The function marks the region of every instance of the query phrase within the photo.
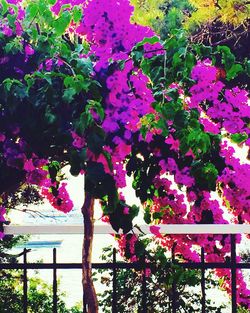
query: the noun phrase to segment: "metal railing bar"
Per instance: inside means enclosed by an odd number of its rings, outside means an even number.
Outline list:
[[[237,270],[236,251],[236,240],[235,235],[231,235],[231,291],[232,309],[232,313],[237,313],[237,294],[236,296],[237,291],[236,287],[237,275],[236,270]]]
[[[113,269],[113,273],[112,296],[112,313],[117,313],[117,269],[116,264],[117,266],[116,257],[116,250],[114,247],[113,252],[113,264],[115,265]]]
[[[53,248],[53,313],[57,313],[57,304],[58,300],[57,293],[57,256],[56,252],[57,252],[56,248]]]
[[[177,311],[177,304],[176,306],[177,302],[176,300],[177,295],[176,290],[176,282],[177,281],[173,280],[172,289],[172,313],[176,313]],[[175,251],[176,243],[174,243],[174,244],[171,251],[172,261],[173,264],[176,264],[175,257]]]
[[[23,312],[26,313],[28,312],[28,286],[27,267],[27,251],[28,250],[24,249],[23,254],[23,266],[24,264],[23,273]]]
[[[29,263],[25,264],[21,263],[0,263],[0,270],[5,269],[53,269],[54,267],[53,263]],[[189,269],[214,269],[218,268],[231,269],[231,264],[225,263],[206,263],[202,264],[201,262],[193,263],[180,263],[176,262],[173,264]],[[93,269],[112,269],[116,268],[121,269],[138,269],[138,270],[142,269],[142,264],[132,263],[121,263],[117,262],[116,264],[110,263],[93,263],[92,266]],[[57,269],[81,269],[83,264],[79,263],[57,263],[56,266]],[[238,269],[250,269],[250,263],[236,263],[235,268]],[[168,264],[164,265],[165,268],[171,268],[172,264],[168,263]],[[154,265],[147,264],[146,268],[154,268]]]
[[[160,226],[160,232],[164,234],[173,234],[177,235],[178,234],[239,234],[241,233],[250,234],[250,225],[248,224],[184,224],[165,224]],[[4,225],[4,233],[13,235],[36,234],[83,234],[84,230],[83,225],[63,225],[57,224],[59,225]],[[94,230],[94,234],[112,234],[116,233],[110,225],[95,225]],[[147,234],[151,234],[149,225],[139,225],[139,227],[132,230],[138,234],[140,230]]]
[[[202,307],[202,313],[206,313],[206,301],[205,270],[210,269],[222,268],[231,270],[231,299],[232,313],[237,313],[237,269],[250,269],[250,262],[246,263],[237,263],[236,250],[236,235],[231,233],[231,260],[227,260],[224,262],[205,262],[205,253],[204,248],[201,248],[201,262],[181,262],[175,259],[174,245],[173,247],[171,260],[167,264],[162,267],[165,269],[173,269],[173,265],[176,266],[176,265],[186,269],[196,269],[201,270],[201,289],[202,297],[201,301]],[[0,263],[0,270],[8,269],[9,270],[23,270],[23,312],[28,313],[28,270],[37,269],[41,270],[46,269],[53,269],[53,313],[57,313],[58,309],[57,284],[57,269],[82,269],[82,263],[57,263],[56,252],[56,248],[53,249],[53,263],[27,263],[27,254],[28,250],[25,248],[22,253],[23,257],[23,263]],[[142,299],[140,312],[145,313],[147,312],[147,306],[146,273],[147,269],[155,270],[155,265],[152,263],[146,263],[144,255],[143,262],[126,263],[124,262],[117,262],[116,255],[116,249],[113,249],[113,262],[107,263],[92,263],[92,269],[102,269],[113,270],[112,313],[117,313],[117,269],[134,269],[143,271],[142,290]],[[177,313],[176,292],[176,285],[173,281],[172,288],[172,313]]]
[[[143,260],[143,267],[142,284],[142,305],[141,312],[143,313],[147,313],[147,290],[146,271],[147,267],[145,254],[144,253]]]
[[[206,313],[206,297],[205,280],[205,266],[204,268],[205,262],[205,254],[203,246],[201,249],[201,262],[203,266],[202,265],[201,272],[201,292],[202,296],[201,300],[202,308],[202,313]]]

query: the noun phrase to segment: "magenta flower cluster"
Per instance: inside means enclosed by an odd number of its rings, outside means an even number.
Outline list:
[[[84,18],[76,30],[78,34],[87,36],[87,40],[91,43],[91,52],[95,54],[98,57],[99,61],[96,65],[98,69],[107,67],[110,59],[115,61],[120,60],[126,60],[135,44],[141,41],[146,37],[151,37],[155,35],[153,31],[148,27],[130,23],[130,19],[133,12],[133,8],[130,4],[128,0],[119,1],[111,0],[107,3],[101,0],[91,0],[84,10]],[[163,52],[160,50],[154,53],[149,51],[157,50],[163,47],[157,43],[152,45],[148,44],[144,46],[145,53],[147,51],[149,56]]]
[[[204,127],[214,133],[218,133],[218,128],[224,128],[227,132],[232,134],[241,133],[246,133],[249,138],[250,131],[248,125],[248,121],[250,117],[250,107],[248,104],[248,94],[246,90],[235,87],[231,89],[226,88],[225,84],[219,80],[219,69],[212,65],[211,60],[205,60],[197,63],[197,65],[193,68],[191,78],[197,82],[190,88],[191,97],[189,105],[190,108],[197,108],[200,112],[204,112],[210,119],[209,123],[205,118],[200,120],[204,125]],[[249,146],[249,140],[245,142]]]
[[[73,208],[73,203],[66,189],[66,183],[64,182],[60,184],[60,181],[52,182],[49,175],[48,167],[49,161],[44,159],[39,159],[33,152],[31,159],[26,156],[30,154],[29,147],[25,141],[20,137],[19,131],[20,131],[18,127],[14,127],[12,131],[12,135],[9,139],[3,134],[0,135],[0,144],[2,144],[4,152],[3,157],[5,158],[7,166],[15,168],[21,171],[24,171],[25,175],[24,179],[27,184],[33,185],[39,187],[41,190],[41,195],[48,199],[52,206],[57,209],[65,213],[70,212]],[[52,193],[52,188],[54,188],[54,193]]]
[[[228,207],[230,212],[235,216],[235,223],[250,223],[250,186],[246,183],[250,178],[250,164],[242,164],[239,158],[236,158],[234,155],[235,151],[233,147],[228,146],[228,145],[225,141],[221,146],[221,153],[225,159],[227,166],[224,170],[222,174],[218,179],[223,195],[224,204]]]

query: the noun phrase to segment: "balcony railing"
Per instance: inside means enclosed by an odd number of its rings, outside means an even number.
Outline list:
[[[250,233],[250,225],[207,225],[161,225],[161,232],[165,234],[226,234],[231,236],[231,257],[224,262],[205,263],[205,253],[204,248],[201,248],[201,262],[191,262],[183,263],[176,261],[172,250],[172,263],[167,263],[164,268],[170,269],[173,264],[186,269],[197,269],[201,271],[201,279],[200,283],[201,293],[201,313],[207,313],[206,304],[206,281],[205,274],[206,270],[219,268],[230,269],[231,273],[231,313],[237,313],[237,269],[250,269],[250,263],[238,263],[236,259],[236,234],[243,233]],[[23,249],[23,262],[14,264],[6,263],[0,264],[0,270],[15,269],[23,270],[23,312],[28,313],[28,279],[27,270],[32,269],[53,269],[53,313],[57,313],[57,269],[81,269],[81,263],[57,263],[57,252],[56,247],[53,250],[53,263],[27,263],[27,249]],[[18,235],[27,234],[83,234],[83,226],[79,225],[45,225],[33,226],[29,225],[17,226],[15,225],[11,226],[9,225],[4,227],[6,234]],[[117,262],[116,257],[117,253],[115,249],[113,251],[113,263],[92,263],[93,269],[101,269],[112,270],[113,274],[112,297],[112,313],[119,313],[117,310],[117,271],[120,269],[132,269],[141,270],[146,273],[147,268],[151,268],[152,265],[145,262],[139,262],[131,263]],[[139,313],[147,313],[147,278],[144,274],[141,289],[142,304]],[[107,225],[95,225],[95,234],[109,234],[115,232]],[[172,313],[177,313],[177,295],[175,282],[172,286]],[[139,229],[146,233],[150,233],[148,226],[143,225],[135,229],[135,232],[140,232]],[[87,312],[85,307],[83,312]]]

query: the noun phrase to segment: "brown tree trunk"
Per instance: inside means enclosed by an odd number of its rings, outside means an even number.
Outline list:
[[[83,312],[92,313],[98,313],[98,303],[95,289],[92,278],[92,246],[94,230],[94,198],[90,194],[86,192],[85,195],[85,200],[83,205],[82,210],[84,225],[84,234],[82,256],[82,281],[84,297],[83,298],[83,303],[84,307]]]

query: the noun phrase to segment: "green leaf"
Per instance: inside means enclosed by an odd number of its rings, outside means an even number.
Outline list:
[[[24,78],[26,83],[27,83],[28,89],[27,87],[28,90],[34,85],[35,81],[32,77],[31,75],[27,74]]]
[[[139,51],[140,50],[132,51],[131,55],[134,60],[138,62],[139,61],[143,58],[144,54],[144,52],[142,49]]]
[[[157,247],[157,252],[156,250],[155,256],[156,260],[159,260],[162,266],[166,265],[167,261],[166,255],[165,254],[165,250],[161,247]]]
[[[227,80],[229,80],[234,79],[237,75],[243,71],[243,69],[242,65],[238,64],[233,64],[231,68],[227,71],[227,77],[226,75]]]
[[[13,14],[8,14],[7,17],[9,26],[14,29],[16,26],[15,24],[16,20],[16,16],[17,18],[16,14],[11,15]]]
[[[182,139],[187,141],[187,143],[192,150],[196,156],[207,153],[211,146],[210,136],[206,133],[203,132],[199,129],[194,129],[188,134],[187,138],[184,138]]]
[[[158,36],[154,36],[149,38],[148,37],[144,38],[141,42],[137,43],[133,49],[137,49],[137,48],[142,46],[147,43],[152,44],[152,45],[160,42],[160,38]]]
[[[52,181],[52,182],[56,181],[57,174],[60,169],[60,163],[57,161],[53,161],[49,164],[48,168],[50,177]]]
[[[90,80],[89,80],[82,76],[84,75],[77,74],[79,75],[76,75],[75,79],[75,83],[74,85],[77,92],[78,93],[82,91],[82,90],[84,91],[88,91],[89,87],[91,83]]]
[[[53,6],[53,4],[54,6],[57,1],[58,0],[48,0],[49,5]]]
[[[247,140],[248,139],[248,135],[245,133],[235,133],[237,134],[232,134],[231,136],[231,140],[236,143],[239,144],[240,144]]]
[[[51,110],[47,110],[45,114],[45,118],[46,122],[50,125],[55,123],[57,119],[56,115],[51,112],[49,111]]]
[[[156,128],[161,130],[162,131],[161,134],[162,136],[167,137],[169,133],[169,131],[167,127],[166,122],[164,119],[159,119],[155,124],[155,126]]]
[[[129,214],[133,220],[136,216],[138,216],[140,209],[138,206],[134,205],[133,204],[131,208],[130,206]]]
[[[62,97],[65,102],[69,103],[73,101],[74,97],[76,94],[76,90],[74,88],[70,87],[71,88],[68,88],[64,91],[63,96],[64,97]]]
[[[140,257],[144,255],[145,251],[145,247],[143,241],[141,241],[137,240],[135,243],[135,253],[137,257]]]
[[[89,100],[88,103],[88,109],[94,109],[99,116],[102,122],[103,118],[104,120],[105,114],[104,109],[101,102],[92,100]]]
[[[53,74],[50,72],[40,72],[38,71],[32,74],[34,75],[32,76],[40,78],[44,80],[50,85],[52,85],[52,78]]]
[[[216,182],[218,175],[218,171],[214,164],[210,163],[211,162],[204,163],[201,161],[196,161],[192,163],[191,173],[196,181],[196,185],[202,190],[215,190],[216,188]]]
[[[165,212],[154,212],[153,215],[153,219],[156,220],[161,219],[163,217],[164,213]]]
[[[174,68],[175,68],[182,64],[183,62],[183,60],[181,59],[179,51],[177,52],[173,55],[173,60],[172,64]]]
[[[1,11],[2,15],[5,15],[7,13],[9,5],[8,4],[6,1],[7,0],[1,0]]]
[[[52,81],[51,74],[50,72],[45,72],[44,75],[43,73],[41,77],[46,80],[49,85],[52,85]]]
[[[148,207],[146,207],[144,215],[144,220],[146,224],[150,224],[151,222],[151,217],[150,208]]]
[[[33,2],[31,2],[27,8],[27,10],[26,10],[29,21],[33,20],[35,16],[36,16],[39,11],[39,7],[37,3]]]
[[[185,58],[185,66],[189,71],[194,67],[196,60],[194,54],[190,53],[187,53],[186,57]]]
[[[72,76],[67,76],[66,78],[65,76],[64,83],[64,84],[66,88],[71,87],[74,85],[74,77]]]
[[[6,78],[3,82],[5,90],[9,92],[10,92],[10,91],[13,85],[14,86],[18,86],[22,87],[24,85],[18,80],[14,79]]]
[[[23,45],[21,44],[19,39],[17,38],[15,38],[15,39],[6,44],[6,47],[5,45],[4,49],[7,54],[10,53],[14,55],[15,54],[23,50]]]
[[[222,64],[226,65],[225,66],[226,71],[228,71],[233,65],[235,61],[235,57],[232,53],[229,47],[225,46],[218,46],[217,49],[218,52],[222,54]]]
[[[198,55],[199,56],[203,58],[206,57],[211,57],[212,53],[212,47],[210,46],[199,45],[195,45],[194,48]]]
[[[73,11],[73,21],[76,23],[80,22],[80,21],[82,17],[82,9],[80,7],[74,6],[72,13]]]
[[[248,76],[250,76],[250,60],[247,60],[244,65],[245,65],[245,70]]]
[[[93,72],[93,66],[91,60],[88,58],[83,58],[79,59],[78,57],[77,62],[77,67],[81,73],[82,73],[86,76],[87,76]]]
[[[69,25],[71,21],[71,15],[69,11],[63,11],[61,15],[61,16],[54,21],[54,25],[55,31],[58,36],[61,36],[65,32]]]
[[[10,92],[11,88],[13,84],[13,80],[9,78],[8,78],[3,81],[4,87],[7,92]]]
[[[72,52],[68,44],[64,43],[62,43],[60,47],[60,54],[61,56],[66,58],[70,57]]]
[[[93,118],[91,113],[87,112],[82,112],[78,121],[76,121],[76,127],[75,127],[78,134],[83,135],[85,131],[88,127],[92,125],[93,121]]]

